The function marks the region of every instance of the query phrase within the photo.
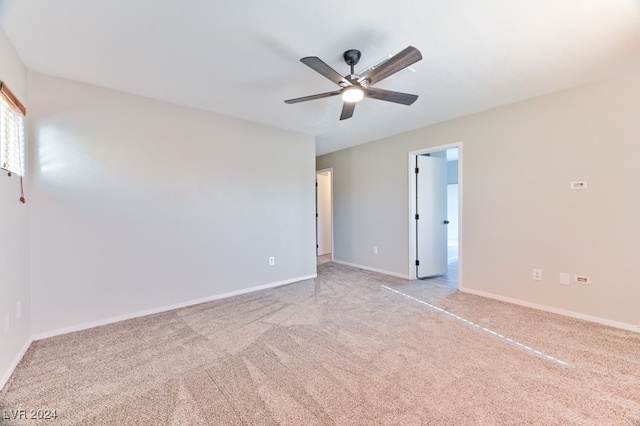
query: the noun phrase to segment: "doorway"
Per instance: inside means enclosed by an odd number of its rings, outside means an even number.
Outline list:
[[[460,255],[462,246],[461,229],[462,195],[462,142],[409,152],[409,197],[410,213],[409,240],[410,278],[415,279],[428,279],[434,282],[457,288],[462,288],[462,282],[458,272],[462,260]]]
[[[333,202],[332,191],[333,187],[332,178],[333,169],[324,169],[316,172],[316,245],[317,263],[322,264],[333,260]]]

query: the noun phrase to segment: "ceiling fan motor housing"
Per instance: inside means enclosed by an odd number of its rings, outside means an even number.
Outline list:
[[[352,66],[357,65],[361,57],[361,52],[358,50],[352,49],[344,52],[343,57],[348,66]]]

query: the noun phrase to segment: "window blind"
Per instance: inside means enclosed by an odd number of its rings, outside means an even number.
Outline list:
[[[23,176],[24,164],[24,107],[17,101],[13,95],[3,83],[0,83],[0,168],[20,176]]]
[[[24,173],[24,150],[25,146],[24,127],[24,118],[26,114],[26,109],[7,87],[4,83],[0,81],[0,168],[9,172],[9,176],[14,173],[20,177],[21,203],[25,202],[22,177]]]

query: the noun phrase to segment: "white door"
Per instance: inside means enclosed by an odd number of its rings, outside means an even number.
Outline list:
[[[447,230],[448,226],[447,213],[447,159],[426,155],[417,155],[416,160],[416,256],[417,262],[416,266],[417,278],[423,278],[447,274]]]
[[[332,243],[332,235],[331,228],[332,224],[331,187],[331,171],[317,173],[316,177],[317,185],[317,242],[317,255],[319,256],[331,253]]]

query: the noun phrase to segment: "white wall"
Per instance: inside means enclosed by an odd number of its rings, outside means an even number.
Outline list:
[[[29,224],[30,192],[26,192],[27,204],[19,203],[20,191],[19,180],[17,176],[8,177],[5,171],[0,171],[0,348],[0,389],[2,388],[30,341],[31,332],[30,313],[29,261]],[[27,71],[4,32],[0,28],[0,77],[27,108],[29,107],[27,96]],[[17,318],[17,302],[20,303],[21,316]],[[8,317],[9,323],[9,331],[5,333],[5,322]]]
[[[448,161],[447,166],[447,183],[450,184],[457,184],[458,182],[458,160],[454,160],[452,161]]]
[[[463,191],[461,277],[466,290],[605,321],[640,330],[640,280],[640,263],[637,258],[640,235],[640,169],[637,162],[640,157],[640,73],[573,89],[439,124],[319,157],[317,168],[334,167],[334,256],[337,260],[401,274],[408,274],[408,151],[463,141],[464,145],[462,167]],[[592,276],[592,285],[560,286],[558,281],[559,272]],[[589,190],[570,191],[569,182],[587,179]],[[542,268],[543,282],[532,281],[532,268]],[[379,246],[379,256],[369,254],[372,245]]]
[[[150,310],[250,288],[316,275],[314,221],[315,149],[312,137],[35,73],[29,73],[30,129],[35,147],[32,157],[31,267],[34,333],[40,336]],[[268,256],[275,256],[276,266],[268,267]]]

